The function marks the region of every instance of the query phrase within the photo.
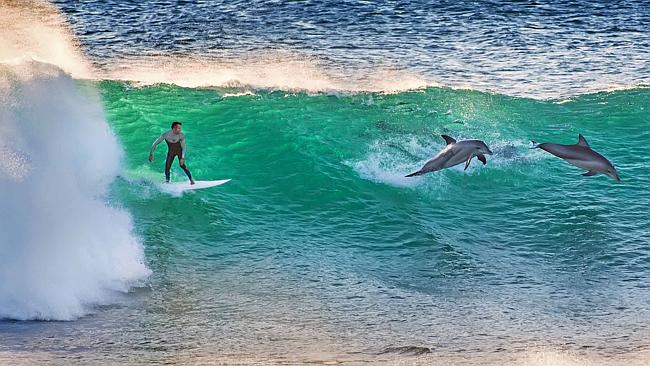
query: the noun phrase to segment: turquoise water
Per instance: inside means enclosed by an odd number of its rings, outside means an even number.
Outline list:
[[[195,323],[198,333],[208,332],[207,343],[237,343],[237,348],[271,350],[281,355],[326,350],[341,358],[371,358],[389,347],[426,346],[442,354],[460,352],[489,353],[501,349],[516,353],[538,344],[578,351],[592,347],[609,356],[630,348],[646,346],[649,307],[650,221],[644,213],[650,205],[647,162],[649,89],[639,89],[587,95],[563,101],[539,101],[471,91],[436,88],[397,94],[310,95],[277,91],[234,96],[234,90],[181,88],[173,86],[135,88],[123,83],[105,82],[99,84],[109,122],[126,152],[124,176],[114,184],[113,196],[133,214],[137,232],[142,238],[152,275],[151,287],[162,303],[182,303],[180,314],[175,307],[160,310],[168,323]],[[188,143],[188,165],[197,179],[234,179],[228,185],[174,197],[160,192],[154,184],[161,181],[165,147],[158,151],[153,165],[146,161],[150,143],[174,120],[182,120]],[[443,147],[442,132],[458,138],[481,138],[495,151],[485,167],[475,161],[466,173],[461,166],[415,179],[404,178]],[[603,176],[583,178],[580,170],[540,150],[530,150],[529,140],[575,143],[579,132],[618,168],[621,184]],[[185,180],[181,169],[174,167],[173,180]],[[220,321],[230,325],[225,328],[211,326]]]
[[[16,138],[4,149],[9,158],[3,166],[3,200],[15,214],[3,220],[4,230],[25,247],[3,247],[22,269],[1,268],[15,280],[2,283],[1,316],[14,319],[75,320],[70,322],[0,321],[0,362],[22,364],[40,360],[47,364],[92,363],[209,363],[264,364],[338,362],[353,364],[409,362],[428,364],[644,364],[648,350],[650,235],[647,154],[649,89],[641,88],[544,101],[466,90],[431,88],[393,94],[371,93],[312,94],[278,91],[212,88],[194,89],[168,85],[137,87],[129,83],[77,81],[61,76],[41,76],[8,89],[11,95],[32,95],[31,99],[3,105],[9,130]],[[219,187],[170,195],[160,189],[166,147],[160,146],[153,164],[146,161],[151,144],[173,119],[182,121],[188,144],[187,163],[197,180],[233,179]],[[582,171],[530,145],[529,140],[574,143],[579,132],[617,167],[621,183],[604,176],[581,177]],[[481,138],[494,151],[485,166],[475,161],[466,172],[459,166],[416,178],[404,178],[443,148],[442,133],[459,138]],[[177,182],[186,179],[178,166],[173,166],[172,179]],[[51,176],[57,183],[57,195],[51,196]],[[92,118],[106,119],[106,131]],[[23,213],[34,219],[21,222]],[[113,131],[115,142],[104,134]]]

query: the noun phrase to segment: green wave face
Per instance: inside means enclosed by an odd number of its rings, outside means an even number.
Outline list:
[[[268,299],[267,307],[248,306],[253,314],[280,307],[288,297],[306,305],[286,311],[299,322],[317,319],[338,329],[351,329],[347,336],[368,345],[398,344],[411,333],[432,342],[450,329],[474,333],[487,326],[484,315],[509,306],[519,318],[501,319],[490,342],[478,341],[482,346],[515,339],[575,337],[577,333],[562,325],[596,314],[611,314],[579,324],[596,336],[616,327],[632,326],[643,312],[643,279],[650,275],[649,218],[644,213],[650,205],[649,172],[646,157],[650,140],[650,90],[645,88],[580,96],[567,101],[541,101],[463,90],[436,88],[397,94],[312,95],[275,91],[248,93],[223,89],[189,89],[163,85],[139,88],[122,83],[103,81],[100,85],[110,123],[126,151],[124,179],[115,183],[114,196],[134,213],[137,229],[144,240],[155,286],[172,281],[199,281],[201,289],[189,296],[198,304],[210,302],[211,291],[235,298],[243,292]],[[233,179],[228,185],[172,197],[155,188],[163,180],[164,144],[159,147],[153,164],[146,162],[150,144],[175,120],[182,121],[188,144],[187,165],[198,180]],[[621,184],[605,176],[581,177],[583,171],[541,150],[531,148],[530,140],[574,144],[581,132],[593,148],[614,163],[622,180]],[[441,133],[460,139],[483,139],[494,152],[485,166],[474,160],[467,172],[460,166],[416,178],[405,178],[445,146]],[[403,311],[405,322],[386,331],[391,309]],[[610,312],[616,301],[625,301],[627,310]],[[175,164],[172,179],[184,180],[183,172]],[[445,328],[430,328],[441,319],[445,319]],[[389,309],[387,313],[358,310],[363,309]],[[326,311],[313,302],[330,304]],[[164,288],[178,296],[179,288]],[[428,310],[415,305],[428,302]],[[232,322],[244,321],[233,315]]]

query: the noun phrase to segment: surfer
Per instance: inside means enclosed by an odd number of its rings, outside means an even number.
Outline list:
[[[181,132],[182,126],[181,122],[174,121],[171,126],[171,130],[164,133],[154,142],[151,148],[149,156],[149,161],[152,162],[154,157],[154,152],[158,144],[164,140],[168,146],[168,151],[165,166],[165,178],[167,184],[170,180],[170,172],[171,166],[176,156],[178,156],[180,166],[189,178],[191,186],[195,184],[190,171],[187,168],[185,164],[185,153],[186,149],[185,136]]]

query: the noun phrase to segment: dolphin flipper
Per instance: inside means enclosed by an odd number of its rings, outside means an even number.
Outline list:
[[[464,170],[467,170],[468,166],[469,167],[471,160],[474,157],[472,156],[471,156],[467,159]]]
[[[482,154],[477,154],[476,156],[478,160],[482,162],[484,164],[482,165],[486,165],[487,161],[486,162],[486,157]]]
[[[418,176],[423,174],[422,171],[419,171],[412,173],[405,176],[406,177],[411,177]]]
[[[600,173],[594,170],[591,170],[587,172],[582,174],[582,176],[588,177],[589,176],[593,176],[598,174]]]

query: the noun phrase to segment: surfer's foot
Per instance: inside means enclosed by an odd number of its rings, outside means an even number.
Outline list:
[[[169,184],[169,180],[167,180],[166,179],[165,184]]]
[[[190,180],[190,184],[193,185],[195,184],[195,181],[194,180]]]

